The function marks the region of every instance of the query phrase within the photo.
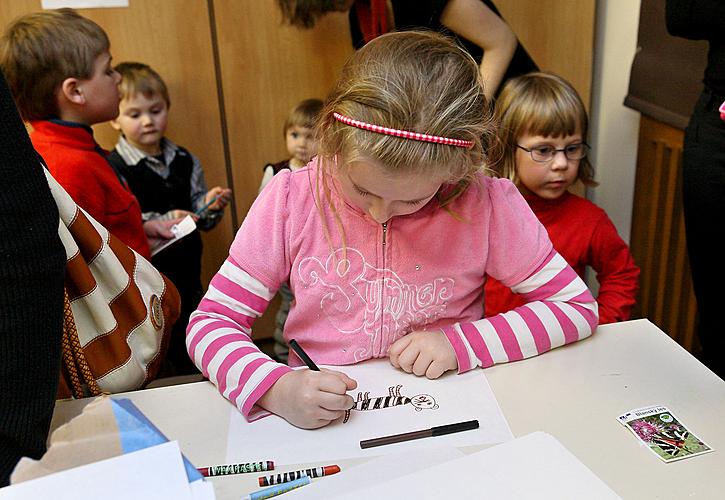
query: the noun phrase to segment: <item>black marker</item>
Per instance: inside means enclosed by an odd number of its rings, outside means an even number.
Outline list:
[[[292,338],[289,343],[290,346],[300,358],[307,366],[311,370],[316,371],[320,371],[316,364],[312,360],[297,342]]]
[[[399,434],[386,436],[367,440],[360,441],[360,445],[362,449],[391,444],[411,440],[430,437],[434,437],[448,434],[477,429],[479,428],[479,424],[478,420],[473,420],[451,424],[438,426],[427,429]]]

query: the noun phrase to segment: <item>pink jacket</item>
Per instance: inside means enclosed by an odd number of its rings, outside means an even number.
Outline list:
[[[281,284],[288,281],[295,296],[285,327],[285,339],[295,338],[317,364],[343,365],[386,356],[390,345],[411,331],[443,329],[456,353],[460,372],[531,356],[590,335],[597,325],[597,303],[579,277],[553,249],[546,232],[512,182],[482,176],[449,206],[454,215],[438,207],[434,199],[412,215],[395,217],[382,226],[345,200],[332,183],[333,210],[328,203],[315,203],[317,169],[314,162],[309,168],[278,174],[256,200],[232,244],[229,257],[213,280],[197,311],[192,314],[187,335],[188,352],[205,375],[248,417],[254,404],[289,367],[274,362],[259,351],[249,338],[252,323],[264,310]],[[487,274],[526,296],[528,304],[504,315],[483,319],[483,287]],[[301,361],[290,351],[290,365],[301,365]]]

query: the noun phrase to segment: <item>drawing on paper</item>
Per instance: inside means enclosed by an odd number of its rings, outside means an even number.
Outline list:
[[[345,412],[343,423],[348,421],[352,410],[361,411],[365,411],[374,410],[410,404],[417,411],[421,411],[424,409],[438,409],[439,407],[434,398],[427,394],[419,394],[412,397],[402,396],[400,392],[402,385],[397,385],[389,387],[389,395],[370,398],[369,392],[359,392],[356,400],[353,406]]]

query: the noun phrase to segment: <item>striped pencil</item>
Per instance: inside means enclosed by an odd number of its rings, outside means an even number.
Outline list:
[[[271,461],[263,461],[261,462],[256,462],[232,464],[219,465],[200,468],[196,469],[205,477],[209,477],[223,475],[240,474],[247,473],[260,472],[274,470],[274,463]]]
[[[328,466],[291,471],[267,476],[263,476],[258,478],[260,486],[268,486],[287,482],[295,480],[305,476],[312,478],[322,477],[340,472],[340,468],[337,464]]]

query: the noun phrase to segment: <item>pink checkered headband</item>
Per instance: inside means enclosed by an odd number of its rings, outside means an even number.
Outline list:
[[[333,115],[336,120],[347,125],[376,133],[394,136],[407,139],[442,144],[458,147],[469,148],[473,147],[473,141],[431,135],[415,132],[384,127],[353,119],[334,111]]]

